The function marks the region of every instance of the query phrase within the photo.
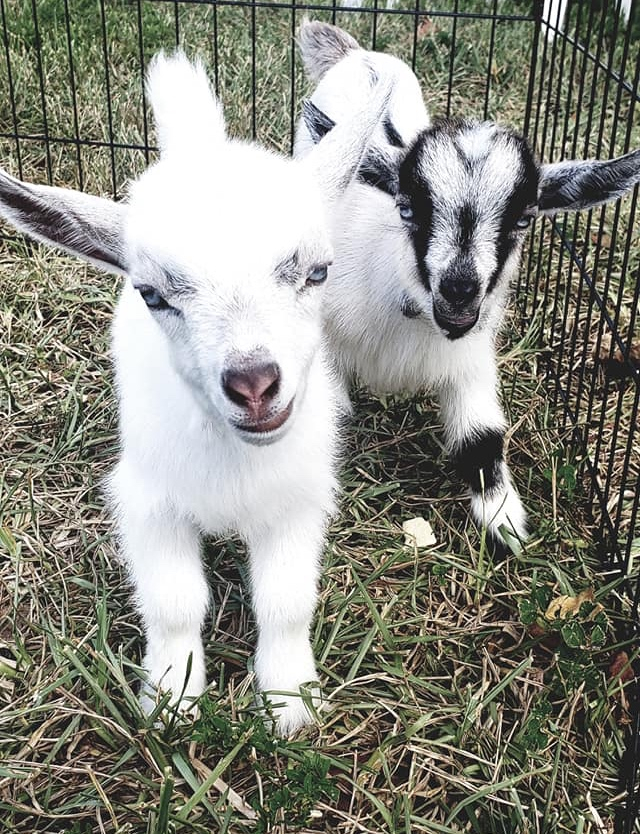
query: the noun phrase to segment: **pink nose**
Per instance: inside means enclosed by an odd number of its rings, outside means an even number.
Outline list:
[[[280,384],[280,369],[275,363],[265,363],[239,369],[231,369],[224,372],[222,378],[223,389],[229,400],[247,410],[252,418],[257,420],[261,419],[271,403],[278,393]]]

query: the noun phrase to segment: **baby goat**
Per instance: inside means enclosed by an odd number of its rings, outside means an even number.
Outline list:
[[[376,391],[413,393],[434,388],[439,398],[447,443],[461,476],[471,487],[471,511],[476,521],[486,527],[496,549],[503,549],[511,535],[526,538],[526,516],[502,454],[506,421],[498,398],[495,342],[508,298],[510,282],[519,267],[524,236],[536,215],[583,209],[618,198],[640,180],[640,150],[611,161],[563,162],[539,166],[525,140],[513,131],[487,122],[441,120],[430,126],[413,74],[395,59],[361,49],[351,36],[329,24],[305,21],[298,36],[307,73],[318,86],[305,106],[296,139],[295,156],[302,157],[368,96],[368,84],[390,75],[396,80],[388,108],[359,171],[359,182],[352,183],[333,212],[334,276],[325,298],[326,327],[336,364],[346,379],[355,377]]]
[[[0,171],[0,214],[25,233],[127,278],[113,324],[113,350],[120,407],[121,457],[109,480],[125,560],[133,581],[146,636],[144,708],[152,710],[158,689],[184,695],[186,707],[207,685],[201,631],[210,598],[200,553],[200,535],[237,532],[247,544],[258,637],[255,666],[259,689],[274,692],[279,731],[287,734],[311,719],[300,696],[300,685],[317,678],[309,636],[327,517],[334,510],[337,432],[335,387],[321,348],[321,296],[333,254],[326,211],[348,185],[387,101],[382,94],[304,161],[289,160],[254,146],[226,139],[222,114],[202,67],[179,54],[154,59],[147,83],[161,150],[160,159],[133,184],[126,205],[71,190],[25,184]]]

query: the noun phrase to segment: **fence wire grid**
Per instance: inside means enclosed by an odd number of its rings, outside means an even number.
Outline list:
[[[207,56],[219,95],[233,104],[225,110],[232,132],[290,152],[301,101],[308,89],[293,42],[303,14],[333,22],[355,32],[363,46],[390,52],[407,61],[419,77],[431,114],[494,119],[522,130],[543,160],[614,156],[640,146],[640,24],[637,1],[631,4],[629,21],[614,1],[560,3],[496,0],[401,0],[350,7],[327,2],[309,3],[223,0],[0,0],[2,47],[0,58],[0,145],[3,163],[19,176],[121,197],[125,182],[148,163],[153,152],[143,86],[144,69],[152,53],[175,44]],[[630,627],[637,627],[640,602],[637,562],[640,558],[640,442],[638,431],[640,388],[640,247],[637,188],[624,202],[581,214],[539,221],[525,256],[515,298],[518,325],[542,351],[540,365],[557,418],[558,432],[571,445],[605,566],[626,576],[625,595],[630,612]],[[637,701],[630,744],[621,767],[621,784],[629,793],[626,812],[618,821],[620,832],[635,832],[640,799],[636,786],[640,751]],[[17,60],[15,32],[32,51],[28,64]],[[77,47],[80,42],[92,44],[88,54]]]

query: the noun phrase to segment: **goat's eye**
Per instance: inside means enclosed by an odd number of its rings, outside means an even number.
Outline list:
[[[399,215],[403,221],[409,221],[413,220],[414,214],[413,210],[410,205],[405,203],[398,204]]]
[[[516,223],[516,228],[519,230],[524,230],[528,228],[531,224],[533,220],[533,216],[529,215],[523,215]]]
[[[141,285],[136,288],[149,308],[155,310],[161,310],[170,309],[170,305],[168,303],[158,292],[155,288],[149,285]]]
[[[307,276],[306,285],[309,286],[322,284],[327,279],[328,271],[328,265],[325,264],[321,265],[316,265],[312,267]]]

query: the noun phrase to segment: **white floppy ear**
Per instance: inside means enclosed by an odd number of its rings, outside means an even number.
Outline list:
[[[301,160],[301,164],[312,170],[323,190],[328,201],[332,202],[339,198],[353,178],[365,156],[369,142],[388,105],[393,88],[393,83],[387,80],[374,84],[369,101],[349,118],[329,130],[308,155]]]
[[[148,67],[146,88],[147,96],[152,108],[162,157],[174,153],[184,153],[187,159],[198,146],[210,150],[225,139],[225,124],[221,108],[208,79],[205,69],[200,61],[192,63],[181,50],[168,56],[161,52],[152,59]]]
[[[62,249],[107,271],[122,275],[126,274],[126,266],[124,244],[124,226],[127,213],[126,205],[73,190],[53,187],[27,184],[16,179],[0,169],[0,215],[20,231],[42,242]]]
[[[578,211],[616,200],[632,189],[640,180],[640,149],[620,157],[608,160],[567,161],[542,165],[539,189],[538,206],[540,212],[549,215],[564,211]]]

